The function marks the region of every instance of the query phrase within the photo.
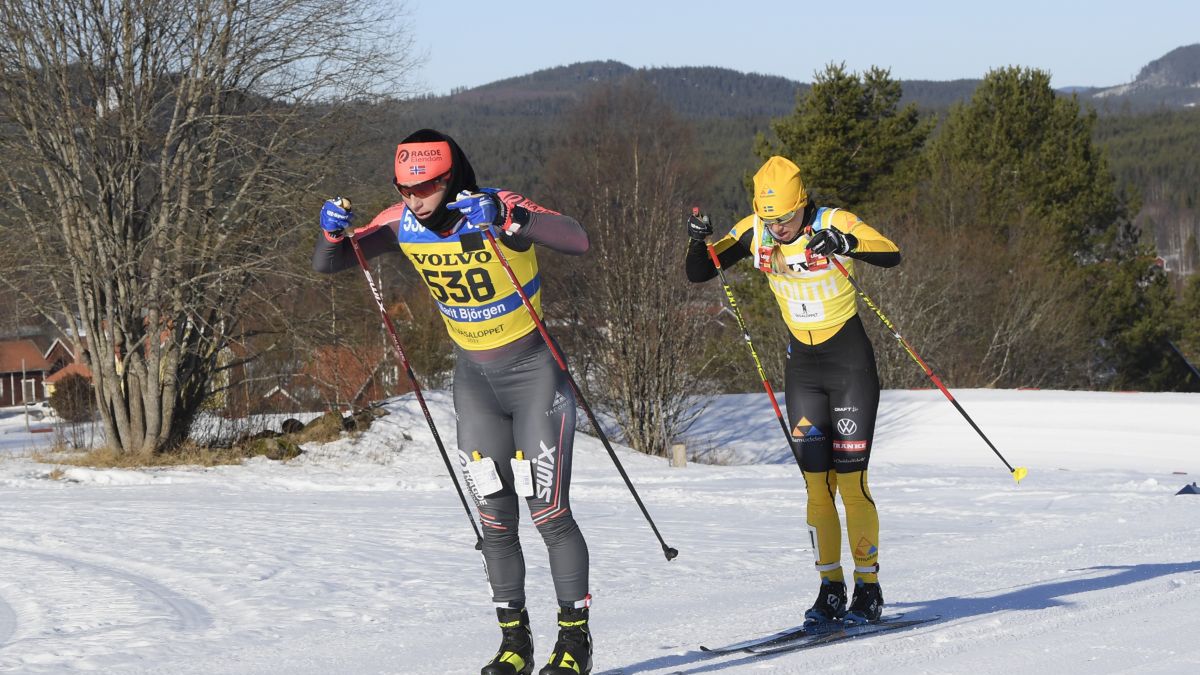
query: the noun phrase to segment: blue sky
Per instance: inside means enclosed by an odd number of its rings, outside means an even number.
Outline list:
[[[782,76],[806,82],[828,62],[843,62],[857,72],[874,65],[890,67],[894,78],[942,80],[981,77],[991,68],[1013,65],[1034,67],[1051,72],[1053,86],[1105,86],[1129,82],[1143,65],[1177,47],[1200,42],[1200,2],[1175,0],[1065,2],[1020,0],[992,3],[941,0],[912,2],[765,0],[692,1],[610,0],[599,2],[516,0],[500,3],[470,0],[407,0],[406,25],[425,61],[415,72],[417,91],[441,94],[460,86],[469,87],[573,62],[612,59],[636,67],[679,66],[718,66]]]

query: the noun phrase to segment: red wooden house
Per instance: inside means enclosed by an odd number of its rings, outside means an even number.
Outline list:
[[[0,341],[0,406],[17,406],[46,399],[44,381],[51,373],[52,365],[33,341],[28,339]]]

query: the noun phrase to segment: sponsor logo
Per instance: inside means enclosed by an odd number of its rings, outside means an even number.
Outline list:
[[[405,162],[409,161],[410,157],[420,159],[436,159],[441,157],[441,153],[440,149],[432,149],[412,151],[405,149],[400,149],[397,154],[397,159],[401,162]]]
[[[811,250],[806,248],[805,250],[806,264],[805,269],[809,271],[817,271],[827,269],[830,263],[827,257],[814,254]]]
[[[492,258],[492,253],[488,251],[471,251],[442,254],[438,253],[412,253],[411,256],[417,264],[425,266],[454,266],[475,263],[479,264],[491,262]]]
[[[771,258],[773,249],[765,246],[760,246],[758,250],[758,267],[760,270],[769,271],[771,268]]]
[[[857,430],[857,425],[853,420],[846,418],[840,418],[836,423],[837,432],[844,436],[849,436],[854,434]]]
[[[810,302],[835,298],[840,290],[835,279],[826,272],[821,274],[812,274],[812,278],[800,280],[769,277],[770,286],[778,295],[792,301],[806,301]]]
[[[568,402],[561,392],[556,390],[555,393],[555,397],[551,407],[545,414],[548,417],[562,411],[568,404]]]
[[[793,437],[797,438],[802,442],[810,442],[823,440],[825,437],[823,433],[805,417],[801,417],[795,426],[792,432]]]
[[[851,440],[834,440],[832,444],[834,450],[838,450],[846,452],[861,452],[867,449],[867,440],[859,440],[855,441]]]
[[[860,409],[855,406],[848,406],[846,407],[835,407],[832,409],[836,412],[856,412]]]
[[[537,496],[544,501],[550,502],[554,480],[555,458],[556,446],[547,447],[544,442],[539,442],[540,448],[540,453],[536,460],[536,474]]]
[[[854,551],[855,558],[860,559],[868,558],[875,555],[878,549],[873,543],[864,537],[858,541]]]
[[[452,319],[459,321],[475,322],[488,320],[505,314],[512,310],[506,305],[501,303],[480,308],[472,307],[454,307],[439,304],[439,308],[442,313]]]
[[[472,475],[467,469],[469,458],[465,451],[460,449],[458,452],[458,457],[463,477],[468,489],[477,505],[487,505],[486,499],[480,494]]]
[[[478,340],[490,335],[502,333],[504,330],[504,325],[498,325],[492,328],[477,330],[466,330],[452,324],[447,325],[456,333],[466,338],[474,340]]]

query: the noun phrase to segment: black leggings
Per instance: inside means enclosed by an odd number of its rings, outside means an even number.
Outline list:
[[[802,469],[807,472],[824,472],[832,469],[842,473],[867,470],[879,399],[880,386],[873,349],[859,318],[854,315],[833,337],[817,345],[807,345],[792,337],[788,350],[785,379],[785,398],[790,427],[802,451]]]

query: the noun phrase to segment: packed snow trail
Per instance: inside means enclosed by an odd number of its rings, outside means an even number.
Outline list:
[[[662,459],[622,453],[622,460],[664,536],[681,554],[669,564],[599,442],[579,437],[572,501],[591,551],[596,673],[876,672],[899,673],[1177,673],[1200,667],[1200,586],[1200,496],[1174,495],[1199,475],[1200,396],[968,390],[956,393],[1009,459],[1031,468],[1019,487],[937,391],[884,392],[879,440],[872,462],[872,492],[880,507],[883,592],[890,612],[943,617],[928,626],[779,655],[711,657],[697,647],[747,639],[800,623],[818,587],[805,525],[803,484],[766,403],[729,396],[696,430],[742,464],[671,467]],[[479,554],[418,407],[402,398],[366,434],[315,447],[286,465],[259,459],[238,467],[139,471],[66,469],[63,480],[48,479],[52,466],[13,456],[0,465],[0,672],[53,673],[477,673],[499,642]],[[540,665],[554,640],[554,600],[541,538],[527,520],[522,527],[530,611]],[[447,444],[454,442],[448,395],[433,391],[430,405]]]

